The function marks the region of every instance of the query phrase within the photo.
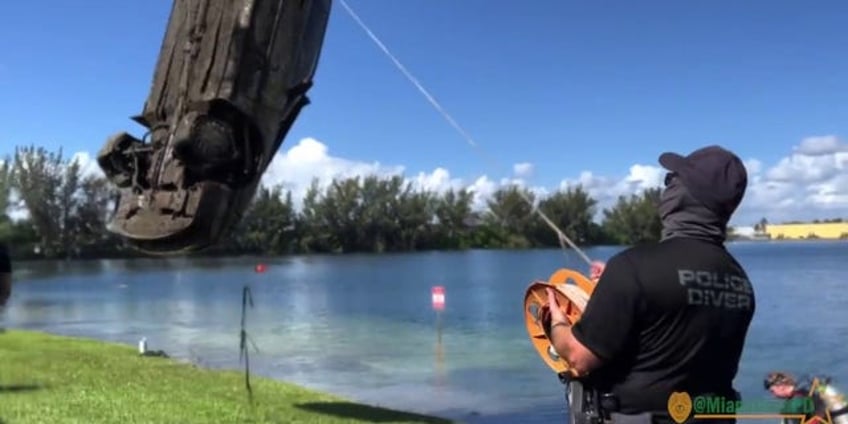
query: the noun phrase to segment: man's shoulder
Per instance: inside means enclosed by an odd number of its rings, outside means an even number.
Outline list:
[[[690,239],[669,239],[657,243],[645,244],[629,247],[612,256],[608,262],[605,271],[616,270],[615,275],[621,276],[629,273],[641,281],[659,281],[673,278],[677,283],[678,277],[677,269],[711,270],[721,272],[730,272],[743,278],[747,278],[745,271],[739,263],[722,246]]]
[[[732,258],[723,245],[717,244],[696,239],[684,238],[673,238],[653,243],[649,243],[632,246],[618,253],[627,257],[630,261],[637,262],[656,260],[665,262],[679,256],[686,257],[696,254],[699,256],[715,257],[717,255],[723,259],[728,259]]]
[[[661,257],[667,254],[670,250],[680,249],[678,241],[672,240],[659,242],[640,244],[628,247],[612,257],[608,262],[615,260],[623,262],[637,263],[646,259],[650,259],[656,257]]]

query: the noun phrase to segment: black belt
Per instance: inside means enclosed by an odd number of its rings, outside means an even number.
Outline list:
[[[561,383],[567,387],[566,396],[572,423],[577,424],[599,424],[609,420],[612,413],[620,413],[620,398],[613,393],[590,387],[584,387],[583,382],[572,379],[568,373],[560,373],[558,376]],[[675,423],[667,411],[645,411],[650,414],[652,423]],[[735,392],[733,397],[740,399],[739,393]],[[716,395],[716,393],[702,393],[701,395]]]
[[[600,408],[609,413],[618,413],[624,415],[639,415],[640,413],[628,414],[620,412],[620,401],[617,395],[613,393],[600,393]],[[648,413],[655,419],[664,421],[675,422],[674,420],[667,411],[644,411],[643,413]],[[741,399],[740,393],[736,392],[725,398],[738,400]],[[848,406],[832,413],[831,416],[838,412],[840,414],[848,412]],[[695,396],[720,396],[715,393],[704,393]],[[718,422],[723,420],[710,419],[714,421]]]

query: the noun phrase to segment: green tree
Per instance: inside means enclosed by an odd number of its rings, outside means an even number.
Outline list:
[[[92,175],[83,178],[78,191],[73,195],[77,198],[74,210],[68,220],[74,234],[72,242],[81,252],[94,251],[104,254],[114,247],[120,248],[122,244],[115,235],[109,232],[106,228],[110,212],[116,201],[116,194],[106,178]]]
[[[70,221],[74,199],[73,195],[78,186],[79,168],[75,161],[70,165],[63,159],[61,149],[58,153],[50,152],[41,147],[30,146],[16,149],[13,176],[14,185],[20,195],[40,239],[40,248],[49,256],[67,254],[72,232]]]
[[[30,146],[16,148],[13,161],[4,161],[0,174],[0,197],[7,210],[10,192],[14,190],[19,196],[24,207],[29,213],[29,219],[11,223],[4,213],[0,218],[0,236],[7,240],[19,254],[31,255],[35,252],[45,257],[98,256],[113,254],[122,250],[123,244],[105,229],[110,204],[112,200],[113,191],[104,178],[97,176],[82,177],[79,160],[65,160],[60,152],[51,152],[41,147]]]
[[[362,228],[360,249],[375,252],[382,252],[388,250],[392,250],[397,243],[398,234],[401,230],[401,222],[404,217],[400,214],[401,202],[401,192],[408,192],[410,188],[404,186],[403,178],[397,175],[387,178],[379,178],[375,176],[368,176],[362,182],[360,192],[361,213],[360,220]]]
[[[574,242],[585,245],[608,242],[632,244],[655,240],[660,237],[660,224],[656,208],[660,193],[658,189],[619,199],[615,206],[605,211],[602,226],[593,221],[598,203],[580,185],[541,197],[520,186],[512,185],[500,188],[480,211],[473,208],[474,194],[467,189],[449,190],[442,194],[416,188],[399,174],[386,177],[369,176],[334,179],[323,187],[314,179],[298,211],[291,192],[279,187],[260,187],[229,238],[203,254],[273,254],[325,252],[379,252],[436,249],[555,247],[559,245],[556,235],[533,210],[534,203]],[[115,200],[113,186],[102,177],[82,176],[79,162],[64,160],[61,151],[51,152],[41,147],[18,147],[13,158],[0,164],[0,238],[12,244],[17,254],[50,257],[76,256],[99,257],[136,255],[105,227]],[[29,212],[29,218],[12,222],[6,214],[12,191],[20,194],[22,204]]]
[[[407,185],[407,189],[399,196],[397,213],[399,231],[397,235],[397,250],[408,251],[413,251],[422,243],[428,243],[432,237],[428,237],[431,233],[434,226],[438,204],[436,195],[430,191],[412,191],[411,185]]]
[[[554,222],[567,237],[578,244],[590,244],[598,240],[600,236],[600,230],[597,225],[593,223],[593,218],[596,213],[597,201],[590,196],[580,185],[563,190],[559,190],[539,202],[539,209]],[[541,218],[537,218],[535,236],[541,245],[548,246],[559,246],[559,237]]]
[[[628,197],[620,196],[613,207],[604,211],[603,229],[613,242],[624,245],[632,245],[657,241],[662,237],[662,223],[658,213],[658,207],[660,200],[661,190],[657,188],[646,190],[640,194],[634,194]]]
[[[483,218],[485,228],[481,230],[487,232],[486,237],[490,243],[493,242],[498,246],[509,248],[526,248],[532,246],[532,240],[528,237],[533,231],[535,224],[535,213],[530,203],[536,204],[536,196],[530,191],[517,185],[509,185],[496,191],[487,203],[488,209]]]
[[[311,252],[328,252],[337,250],[339,247],[336,242],[336,239],[331,232],[331,227],[322,210],[324,204],[318,179],[313,179],[304,197],[301,213],[297,216],[297,225],[301,234],[299,241],[299,251],[308,253]]]
[[[325,192],[319,208],[322,223],[328,228],[328,232],[334,240],[336,246],[343,252],[352,252],[357,251],[361,240],[360,233],[363,229],[360,225],[362,218],[362,205],[360,199],[359,177],[340,180],[333,180]]]
[[[250,206],[239,224],[237,233],[237,249],[251,253],[272,254],[290,253],[296,250],[296,220],[291,191],[284,193],[280,185],[270,188],[262,187],[258,189]]]
[[[11,190],[13,186],[12,174],[13,168],[13,163],[11,158],[7,157],[0,161],[0,223],[8,220],[8,214],[10,203]]]
[[[450,188],[443,196],[436,199],[435,214],[438,224],[434,231],[435,245],[449,249],[462,249],[471,247],[473,243],[471,237],[474,225],[479,219],[479,214],[472,211],[473,193],[466,189],[455,190]]]

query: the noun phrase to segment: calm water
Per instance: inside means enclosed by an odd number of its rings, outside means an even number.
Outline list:
[[[216,259],[210,260],[154,259],[149,260],[18,264],[17,284],[5,318],[7,327],[45,330],[56,333],[87,336],[133,344],[145,335],[151,349],[163,349],[173,356],[215,367],[239,367],[238,337],[242,286],[249,283],[256,305],[248,314],[248,329],[261,351],[250,358],[256,373],[301,384],[369,403],[476,422],[563,422],[562,386],[529,345],[522,318],[523,292],[532,279],[545,278],[558,266],[586,268],[573,253],[565,259],[561,251],[482,251],[369,256]],[[828,372],[848,390],[848,366],[845,361],[848,336],[845,283],[848,272],[848,243],[827,242],[785,243],[736,243],[729,246],[746,267],[757,290],[758,306],[736,385],[748,397],[763,398],[762,377],[771,368],[786,368],[799,373]],[[430,287],[438,284],[447,288],[441,347],[437,345],[436,318],[430,307]],[[620,249],[599,248],[589,251],[590,256],[605,259]],[[255,275],[253,268],[258,261],[267,264],[267,272]]]

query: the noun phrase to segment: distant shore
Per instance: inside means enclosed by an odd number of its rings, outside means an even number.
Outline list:
[[[761,242],[828,242],[848,242],[848,239],[844,238],[767,238],[745,237],[735,237],[727,241],[732,242],[738,241]]]
[[[46,261],[50,262],[70,260],[75,261],[122,260],[188,259],[205,260],[232,258],[249,257],[281,258],[286,257],[331,257],[336,256],[359,255],[379,256],[384,255],[409,255],[419,253],[448,253],[474,251],[525,251],[562,250],[558,247],[516,247],[514,248],[479,248],[457,249],[436,249],[396,252],[340,252],[336,253],[328,252],[300,253],[267,254],[257,253],[221,253],[174,256],[170,257],[150,256],[139,253],[116,254],[97,256],[87,256],[68,258],[55,258],[32,255],[20,255],[12,258],[14,262],[39,262]],[[830,238],[754,238],[737,236],[728,238],[727,243],[744,242],[766,242],[777,243],[804,242],[808,243],[823,242],[848,242],[848,239]],[[579,246],[584,249],[616,247],[622,249],[629,246],[617,245],[599,244],[601,245]]]

